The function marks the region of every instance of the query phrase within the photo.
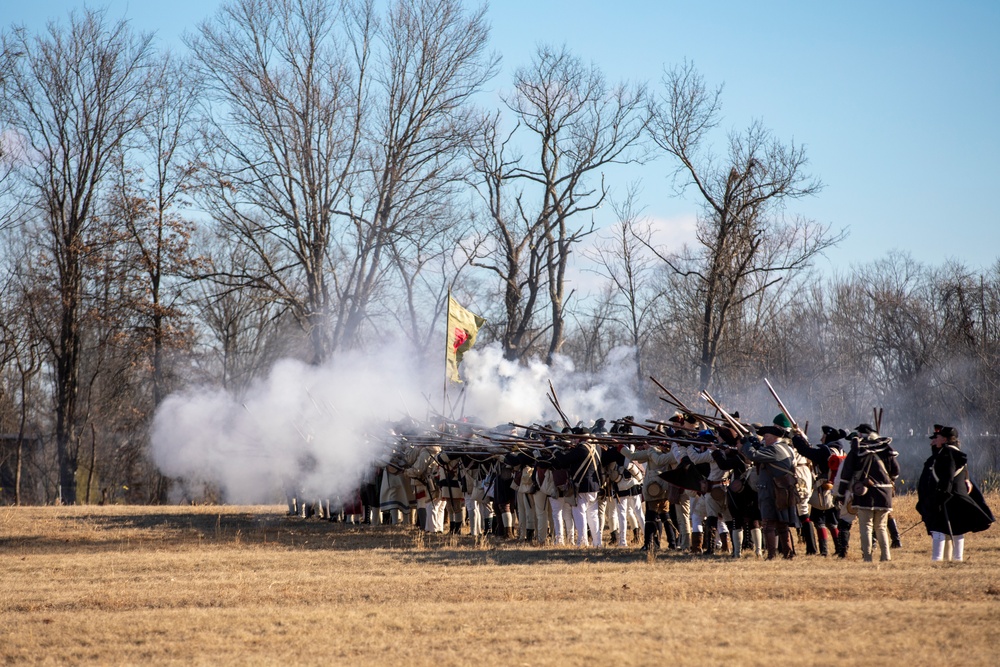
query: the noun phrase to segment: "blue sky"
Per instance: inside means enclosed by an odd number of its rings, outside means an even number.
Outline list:
[[[827,185],[820,195],[795,204],[792,212],[850,231],[850,236],[819,267],[838,271],[881,257],[896,248],[932,265],[955,258],[978,270],[991,266],[1000,256],[1000,16],[1000,2],[989,0],[943,2],[803,2],[687,1],[495,0],[490,7],[494,47],[504,57],[504,72],[494,83],[499,88],[508,88],[512,69],[528,61],[537,43],[561,44],[601,67],[610,78],[657,82],[663,69],[687,59],[693,62],[710,84],[723,84],[723,127],[739,129],[760,118],[778,137],[806,145],[812,172]],[[220,0],[114,1],[88,4],[109,7],[112,17],[128,16],[139,30],[155,30],[163,43],[182,49],[178,36],[215,11]],[[669,163],[662,159],[635,172],[642,180],[647,215],[677,227],[679,240],[684,239],[683,222],[696,212],[695,202],[670,196]],[[74,0],[0,0],[0,24],[22,23],[35,30],[84,3]]]

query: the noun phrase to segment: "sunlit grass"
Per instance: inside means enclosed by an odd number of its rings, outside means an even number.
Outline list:
[[[496,540],[477,548],[471,537],[424,536],[411,527],[357,527],[286,517],[280,507],[40,507],[0,509],[0,659],[6,662],[117,664],[381,664],[401,661],[410,664],[816,664],[993,665],[1000,636],[1000,538],[996,529],[967,537],[966,563],[931,564],[930,541],[920,525],[907,531],[890,564],[863,564],[855,538],[850,559],[812,557],[776,562],[661,553],[652,559],[633,549],[538,548]],[[903,531],[917,523],[912,497],[897,498],[897,518]]]

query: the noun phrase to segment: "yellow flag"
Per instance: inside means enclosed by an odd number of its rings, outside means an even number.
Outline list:
[[[458,370],[458,366],[462,359],[463,354],[473,346],[479,329],[487,320],[473,313],[462,306],[449,294],[447,326],[446,372],[447,378],[455,382],[461,382]]]

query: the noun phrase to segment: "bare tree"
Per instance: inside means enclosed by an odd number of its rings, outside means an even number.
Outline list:
[[[468,166],[462,152],[480,121],[471,104],[473,97],[498,70],[499,57],[487,52],[489,31],[485,6],[467,14],[459,0],[398,0],[390,6],[383,28],[375,33],[377,44],[366,105],[372,112],[365,123],[368,140],[359,158],[360,178],[353,183],[349,209],[343,212],[352,223],[351,238],[354,243],[349,270],[338,279],[339,308],[336,320],[339,341],[344,345],[356,345],[374,299],[378,297],[401,256],[415,257],[453,226],[450,202],[464,182]]]
[[[203,199],[218,222],[260,258],[261,273],[249,275],[219,275],[214,277],[233,287],[244,285],[266,288],[289,308],[313,341],[313,359],[322,360],[332,347],[329,319],[331,304],[326,265],[331,246],[334,209],[345,194],[345,187],[360,140],[360,91],[354,90],[338,30],[337,4],[323,0],[235,0],[222,5],[214,18],[201,24],[188,43],[206,84],[208,129],[203,170]]]
[[[541,191],[541,200],[534,214],[545,231],[547,284],[551,317],[550,340],[546,357],[549,364],[560,349],[564,338],[566,298],[566,272],[573,246],[593,230],[593,225],[572,226],[579,215],[597,209],[609,194],[602,176],[599,185],[593,184],[593,176],[612,165],[641,161],[640,145],[645,126],[645,88],[622,83],[610,87],[596,65],[588,67],[564,48],[557,51],[543,46],[538,49],[532,63],[515,72],[515,91],[505,101],[518,119],[538,143],[538,166],[519,166],[514,176],[534,183]]]
[[[130,148],[116,155],[116,184],[110,193],[108,237],[117,237],[118,269],[130,282],[124,297],[136,316],[135,328],[138,346],[147,362],[151,377],[152,407],[158,406],[167,392],[165,356],[170,349],[185,349],[191,345],[191,331],[181,304],[181,278],[197,273],[200,263],[190,245],[195,223],[184,215],[184,209],[190,205],[190,194],[195,185],[196,169],[192,156],[195,140],[193,115],[199,92],[198,82],[184,63],[165,55],[150,93],[150,112]]]
[[[37,443],[39,439],[37,431],[37,407],[40,402],[34,387],[36,378],[42,367],[42,341],[32,329],[24,302],[25,292],[22,287],[17,269],[17,257],[7,257],[11,264],[0,287],[0,373],[4,379],[0,387],[0,431],[16,434],[11,461],[0,460],[0,464],[6,464],[14,478],[13,495],[14,504],[20,505],[23,499],[22,486],[25,458],[25,444],[28,440]],[[8,393],[7,387],[12,387],[16,390]]]
[[[443,223],[435,215],[462,173],[455,159],[471,119],[466,104],[493,73],[496,61],[483,58],[488,33],[483,10],[467,16],[457,0],[401,0],[393,3],[382,22],[372,1],[293,0],[237,0],[223,6],[215,20],[205,23],[190,44],[210,84],[212,127],[206,194],[214,216],[260,258],[264,273],[226,277],[231,283],[264,287],[284,303],[312,338],[312,361],[321,361],[339,347],[357,345],[371,304],[394,275],[392,247],[398,257],[423,226]]]
[[[15,28],[3,38],[5,52],[18,54],[2,90],[10,105],[10,127],[27,146],[30,158],[24,171],[34,206],[44,221],[45,248],[54,266],[58,305],[58,333],[48,341],[55,363],[56,440],[60,465],[60,488],[63,502],[74,503],[76,498],[77,434],[76,416],[81,338],[79,311],[83,278],[81,260],[84,236],[114,153],[141,123],[146,107],[152,50],[150,35],[135,35],[125,21],[109,24],[104,13],[87,10],[80,14],[71,14],[67,28],[51,22],[45,35],[33,37],[23,28]]]
[[[608,279],[614,291],[615,317],[625,331],[633,352],[637,375],[637,387],[646,383],[646,369],[642,359],[650,341],[647,335],[654,314],[663,295],[663,290],[656,282],[654,274],[659,265],[658,259],[647,250],[652,243],[652,223],[642,218],[638,202],[639,191],[636,185],[631,185],[623,201],[610,201],[618,221],[600,240],[588,254],[588,258],[598,267],[596,271]]]
[[[531,63],[515,72],[514,90],[503,98],[517,123],[516,131],[525,136],[521,141],[535,150],[530,160],[507,152],[510,135],[503,139],[497,120],[492,120],[476,153],[479,189],[488,207],[492,229],[479,239],[471,261],[498,274],[504,285],[506,330],[502,334],[507,358],[523,358],[537,337],[548,332],[547,363],[561,348],[565,336],[566,273],[574,246],[595,230],[593,223],[576,221],[601,206],[608,194],[602,171],[614,165],[642,161],[642,140],[645,123],[645,89],[621,83],[611,87],[597,66],[588,66],[564,48],[557,50],[540,45]],[[543,327],[534,321],[539,295],[544,288],[550,317]]]
[[[483,122],[481,132],[470,145],[475,175],[472,180],[485,208],[486,223],[483,230],[462,247],[471,265],[487,270],[499,278],[503,309],[499,317],[487,318],[498,321],[497,337],[508,360],[522,359],[529,354],[545,331],[536,324],[546,278],[544,220],[524,214],[523,195],[514,176],[520,158],[519,154],[511,154],[512,132],[505,135],[500,130],[500,113]]]
[[[845,232],[831,233],[830,226],[799,218],[786,220],[781,213],[787,201],[816,194],[822,187],[820,182],[806,173],[807,160],[804,147],[779,141],[756,120],[742,133],[730,133],[726,158],[715,157],[708,146],[710,135],[719,122],[721,88],[711,91],[690,63],[664,72],[661,94],[652,103],[651,137],[659,148],[677,160],[675,176],[682,188],[693,186],[702,199],[703,211],[698,220],[696,248],[673,254],[657,251],[671,270],[684,277],[698,296],[700,327],[700,386],[710,387],[719,351],[730,318],[740,318],[742,305],[788,276],[808,267],[815,257],[844,238]]]
[[[190,307],[196,315],[199,342],[194,357],[194,373],[189,380],[208,385],[218,385],[238,396],[243,395],[253,381],[266,373],[272,360],[285,356],[302,356],[299,346],[306,342],[293,335],[297,327],[286,306],[273,298],[273,294],[262,288],[247,287],[231,288],[215,281],[201,280],[195,286]],[[259,255],[226,235],[213,235],[207,230],[202,230],[197,241],[212,274],[251,275],[261,271]]]

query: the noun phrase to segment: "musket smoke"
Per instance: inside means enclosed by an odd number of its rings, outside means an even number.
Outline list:
[[[190,490],[208,483],[219,489],[228,503],[272,502],[279,498],[282,486],[291,482],[311,497],[332,497],[352,492],[371,462],[382,452],[382,443],[371,437],[378,427],[411,414],[419,420],[438,412],[457,417],[472,416],[481,424],[553,422],[559,418],[546,399],[549,379],[556,385],[567,417],[589,423],[599,417],[611,418],[643,412],[635,393],[630,350],[618,349],[609,354],[604,371],[595,376],[576,372],[568,359],[558,358],[552,368],[536,360],[522,366],[505,360],[498,344],[469,351],[463,361],[464,387],[450,389],[447,404],[442,399],[442,368],[420,368],[410,350],[381,348],[377,357],[366,354],[342,354],[324,366],[313,366],[292,360],[281,360],[241,398],[216,388],[197,388],[170,395],[161,405],[154,418],[151,436],[153,460],[163,474],[182,479]]]

